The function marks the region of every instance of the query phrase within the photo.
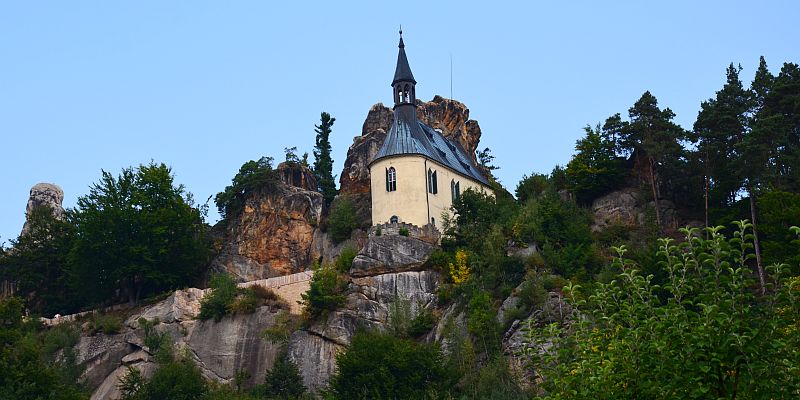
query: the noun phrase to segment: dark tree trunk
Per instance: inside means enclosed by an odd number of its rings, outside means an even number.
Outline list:
[[[757,231],[756,210],[756,206],[753,189],[749,187],[749,196],[751,219],[753,231],[754,243],[754,249],[756,257],[756,266],[762,295],[766,293],[765,282],[765,278],[762,264],[760,248],[760,244]]]
[[[655,208],[656,220],[659,232],[661,231],[662,225],[661,223],[660,208],[658,192],[656,182],[655,172],[653,167],[654,161],[651,157],[648,156],[648,160],[650,179],[652,192],[654,200]]]

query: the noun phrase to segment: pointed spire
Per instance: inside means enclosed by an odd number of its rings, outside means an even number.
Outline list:
[[[400,81],[406,81],[416,83],[410,68],[404,48],[405,47],[402,36],[402,26],[399,32],[400,33],[399,50],[397,61],[396,69],[393,80],[392,85]]]

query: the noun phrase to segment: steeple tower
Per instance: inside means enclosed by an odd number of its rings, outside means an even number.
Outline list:
[[[407,117],[413,118],[412,121],[416,119],[416,105],[415,86],[416,82],[411,71],[406,54],[401,29],[400,34],[399,49],[396,68],[392,83],[394,100],[394,109]]]

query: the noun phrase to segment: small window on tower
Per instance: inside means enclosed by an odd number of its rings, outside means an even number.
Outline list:
[[[389,192],[396,191],[396,171],[394,167],[391,167],[386,170],[386,190]]]

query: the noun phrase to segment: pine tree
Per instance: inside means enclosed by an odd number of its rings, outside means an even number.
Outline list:
[[[331,132],[331,128],[335,121],[328,112],[321,112],[321,125],[315,125],[316,138],[316,142],[313,153],[315,158],[313,172],[316,179],[319,191],[323,194],[326,206],[330,205],[337,193],[337,191],[334,177],[332,173],[333,163],[331,156],[332,149],[329,138]]]

